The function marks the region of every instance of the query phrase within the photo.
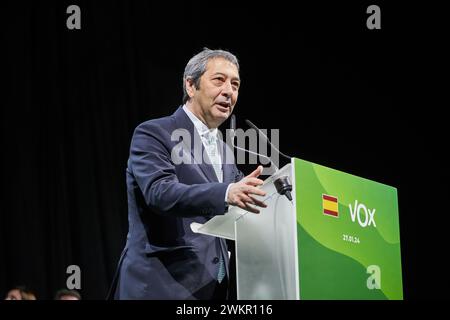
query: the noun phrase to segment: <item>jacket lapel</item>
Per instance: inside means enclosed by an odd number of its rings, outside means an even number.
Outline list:
[[[174,114],[178,128],[183,128],[189,131],[191,139],[190,150],[193,162],[193,166],[199,167],[208,182],[218,182],[218,180],[212,165],[207,163],[203,160],[203,154],[207,156],[200,136],[194,126],[194,125],[182,108],[180,106]],[[232,175],[232,166],[234,162],[229,157],[234,155],[222,139],[219,139],[219,150],[221,154],[223,174],[223,183],[229,183],[234,182],[234,178]],[[224,261],[228,261],[228,252],[225,239],[218,238],[222,255],[226,257]],[[229,277],[229,268],[228,263],[225,263],[227,277]],[[200,152],[198,145],[202,146]],[[187,143],[184,147],[188,148]],[[196,144],[198,149],[195,148]]]
[[[218,182],[213,166],[205,161],[203,154],[207,158],[207,154],[205,150],[200,136],[194,126],[194,125],[185,112],[180,106],[174,114],[177,123],[177,127],[186,129],[189,131],[191,140],[190,143],[190,150],[193,162],[192,165],[198,166],[204,175],[207,181],[212,182]],[[186,144],[186,148],[188,147]],[[200,150],[199,145],[201,148]]]
[[[233,174],[234,159],[234,155],[232,151],[222,139],[219,139],[219,149],[221,153],[223,176],[223,182],[226,183],[230,183],[235,182],[234,179],[232,172]]]

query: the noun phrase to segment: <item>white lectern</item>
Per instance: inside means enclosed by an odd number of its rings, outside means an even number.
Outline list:
[[[266,193],[266,197],[260,197],[266,204],[268,208],[260,208],[260,214],[254,214],[233,206],[224,216],[216,216],[204,224],[193,223],[191,227],[194,232],[210,235],[227,239],[235,240],[236,256],[237,298],[246,300],[265,299],[300,299],[297,295],[298,290],[297,267],[296,219],[294,203],[288,200],[286,196],[278,194],[273,183],[278,177],[287,176],[292,180],[291,164],[288,164],[266,179],[261,187]],[[291,194],[296,194],[294,189]]]

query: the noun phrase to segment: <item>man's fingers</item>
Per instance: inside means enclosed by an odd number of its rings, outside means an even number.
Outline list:
[[[248,177],[245,182],[246,182],[246,184],[254,186],[258,186],[263,184],[264,183],[263,180],[256,178],[252,177]]]
[[[254,204],[258,206],[264,208],[268,207],[267,206],[264,202],[257,199],[249,195],[248,197],[252,200],[253,204]]]
[[[261,213],[256,207],[266,208],[268,206],[262,201],[257,199],[250,195],[266,196],[266,192],[259,188],[263,181],[255,177],[248,177],[243,181],[239,182],[236,186],[231,187],[228,195],[229,201],[232,205],[236,205],[241,208],[247,211],[254,213]],[[257,168],[262,168],[261,166]]]
[[[266,192],[256,187],[251,186],[247,186],[245,189],[246,193],[249,194],[253,194],[261,196],[265,196],[266,194]]]
[[[236,203],[239,208],[240,206],[240,208],[253,213],[259,213],[259,210],[250,206],[248,203],[243,202],[239,200]]]
[[[245,203],[246,207],[244,209],[248,211],[256,214],[260,213],[261,212],[257,209],[251,206],[247,203]]]
[[[245,203],[239,200],[238,200],[235,202],[237,206],[243,209],[246,209],[246,205],[244,204]]]
[[[255,204],[254,200],[249,196],[245,194],[241,194],[240,197],[241,199],[240,200],[245,203]]]
[[[263,167],[260,165],[259,167],[246,177],[252,177],[256,178],[262,173]]]
[[[252,196],[243,194],[241,196],[241,201],[247,204],[249,204],[260,207],[264,208],[268,207],[267,206],[263,201],[259,200]]]

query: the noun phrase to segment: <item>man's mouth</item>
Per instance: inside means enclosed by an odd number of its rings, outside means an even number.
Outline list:
[[[227,102],[220,102],[216,103],[216,104],[221,107],[219,110],[223,108],[224,109],[226,109],[223,111],[228,111],[231,106],[231,103]]]

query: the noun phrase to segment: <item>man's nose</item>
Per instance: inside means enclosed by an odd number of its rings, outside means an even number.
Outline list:
[[[231,82],[227,81],[226,81],[223,86],[222,91],[222,95],[226,96],[227,97],[231,97],[233,92]]]

